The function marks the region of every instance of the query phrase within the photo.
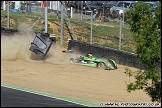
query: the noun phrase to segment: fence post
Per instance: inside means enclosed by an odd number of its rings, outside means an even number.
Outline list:
[[[7,22],[7,27],[10,28],[10,1],[8,1],[7,6],[7,10],[8,14],[7,16],[7,20],[8,24]]]
[[[63,31],[64,27],[64,7],[62,3],[61,6],[61,28],[60,39],[60,43],[63,44],[63,36],[64,34],[63,33],[64,29]]]
[[[120,18],[120,28],[119,41],[119,50],[121,50],[121,42],[122,30],[122,18]]]

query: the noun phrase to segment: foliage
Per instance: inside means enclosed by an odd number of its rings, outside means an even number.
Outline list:
[[[130,92],[133,90],[141,89],[147,92],[147,94],[151,97],[152,101],[156,101],[161,102],[161,71],[160,67],[159,70],[157,65],[157,61],[161,63],[161,2],[159,3],[158,8],[155,12],[156,13],[152,13],[150,9],[150,5],[145,4],[145,3],[141,1],[139,2],[138,2],[135,8],[127,12],[129,13],[126,14],[129,14],[129,23],[131,27],[131,30],[133,34],[134,39],[136,43],[136,51],[140,59],[140,63],[142,64],[146,64],[146,69],[142,71],[143,70],[139,70],[135,72],[133,72],[127,68],[125,70],[125,74],[128,75],[130,76],[128,77],[134,76],[134,77],[136,81],[135,82],[131,82],[127,85],[127,89],[129,93]]]

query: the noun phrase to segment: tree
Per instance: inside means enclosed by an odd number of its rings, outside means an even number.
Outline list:
[[[128,24],[129,22],[131,29],[131,31],[133,34],[134,39],[136,43],[136,51],[139,58],[139,63],[144,64],[146,65],[146,69],[142,70],[140,69],[134,72],[133,72],[128,68],[125,69],[125,74],[135,78],[135,82],[131,82],[131,80],[127,86],[127,91],[129,92],[134,91],[138,89],[144,90],[151,98],[154,103],[154,101],[161,102],[161,67],[159,67],[158,63],[161,64],[161,2],[159,2],[157,10],[153,13],[151,12],[150,5],[147,4],[141,1],[139,1],[136,6],[132,9],[128,11],[129,20]]]

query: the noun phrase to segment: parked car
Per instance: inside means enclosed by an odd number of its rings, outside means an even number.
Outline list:
[[[86,2],[87,4],[91,4],[92,1],[70,1],[67,3],[67,7],[74,7],[72,8],[79,9],[77,8],[81,9],[86,6]]]
[[[137,2],[133,1],[118,1],[118,3],[110,9],[110,13],[112,14],[114,10],[118,15],[119,13],[119,16],[122,16],[123,14],[123,10],[125,13],[128,9],[129,10],[135,6]]]
[[[116,5],[118,1],[109,1],[109,3],[113,4],[115,6]]]
[[[108,3],[104,3],[102,8],[99,10],[103,10],[101,11],[103,12],[106,13],[104,12],[109,12],[109,11],[114,5],[114,3],[110,2],[106,2]]]
[[[91,13],[91,10],[93,11],[97,9],[99,11],[103,8],[103,3],[102,2],[96,2],[96,1],[94,1],[90,3],[83,7],[83,13],[87,14],[87,13]],[[91,8],[89,9],[89,8]],[[90,10],[90,9],[92,9]]]
[[[144,2],[151,5],[151,11],[154,12],[157,8],[158,3],[156,2]]]

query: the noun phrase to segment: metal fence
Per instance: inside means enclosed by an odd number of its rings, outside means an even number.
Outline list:
[[[119,15],[114,14],[114,16],[109,15],[109,13],[107,14],[108,16],[103,20],[101,19],[102,15],[100,15],[96,18],[92,20],[92,15],[90,14],[85,14],[82,9],[78,8],[66,7],[67,8],[67,12],[70,19],[74,19],[82,24],[79,25],[80,29],[78,31],[75,27],[74,30],[75,34],[76,32],[77,40],[78,40],[82,42],[86,42],[92,44],[100,45],[102,46],[114,48],[120,50],[135,52],[135,48],[133,39],[132,35],[130,31],[129,25],[118,16]],[[61,18],[61,11],[59,6],[56,7],[58,8],[52,9],[50,1],[48,2],[50,3],[48,6],[48,16],[56,16]],[[36,14],[41,16],[44,11],[41,6],[41,2],[40,4],[34,5],[32,5],[32,13]],[[67,41],[69,36],[66,36],[65,32],[64,35],[64,42],[66,42]],[[75,26],[74,22],[71,22],[72,26]],[[87,25],[81,23],[83,22],[87,22]],[[59,2],[55,2],[55,3],[59,3],[60,7],[61,6]],[[10,16],[8,12],[8,17]],[[113,12],[116,13],[118,12]]]

